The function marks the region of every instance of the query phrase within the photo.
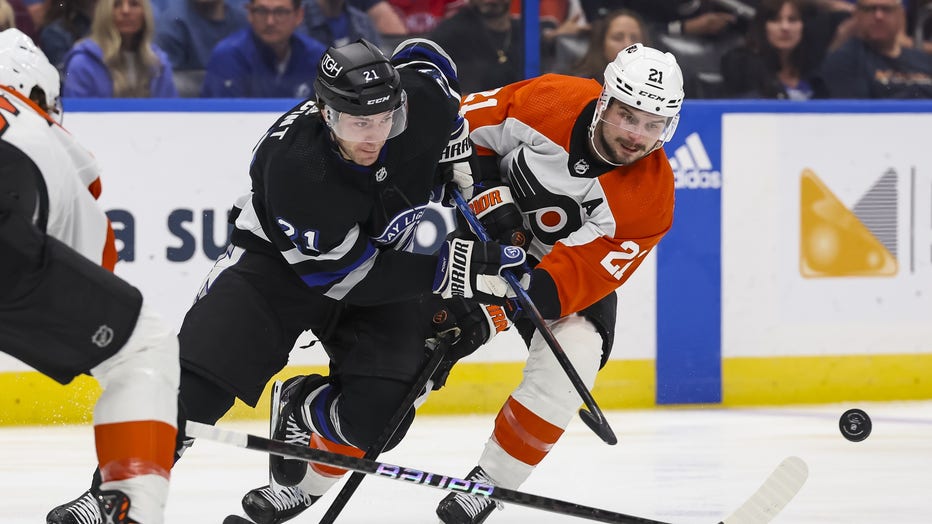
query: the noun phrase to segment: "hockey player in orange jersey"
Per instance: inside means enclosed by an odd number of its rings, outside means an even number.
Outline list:
[[[623,285],[672,225],[674,198],[674,176],[662,147],[675,131],[684,95],[681,71],[673,56],[636,43],[622,51],[606,69],[604,87],[592,80],[556,75],[546,75],[466,97],[460,109],[470,124],[470,135],[479,158],[478,182],[470,205],[493,239],[525,247],[533,269],[528,293],[586,385],[591,388],[612,347],[617,305],[614,291]],[[515,324],[530,349],[522,381],[505,402],[495,421],[494,430],[476,466],[466,478],[513,489],[519,488],[557,441],[582,402],[543,339],[526,319]],[[494,501],[453,493],[440,502],[436,513],[445,524],[474,524],[484,522],[496,507]]]
[[[98,496],[80,502],[85,511],[104,512],[106,522],[162,524],[175,443],[179,370],[177,338],[147,306],[138,290],[110,273],[116,260],[113,232],[105,214],[95,202],[100,187],[98,163],[60,124],[59,74],[29,37],[14,28],[0,32],[0,259],[0,349],[64,385],[81,373],[91,373],[104,389],[94,408],[95,441],[103,484]],[[83,522],[79,513],[71,515],[71,522]]]

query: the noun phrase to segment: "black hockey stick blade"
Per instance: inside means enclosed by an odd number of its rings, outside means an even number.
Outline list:
[[[379,456],[393,436],[409,411],[414,408],[415,403],[421,391],[427,384],[442,362],[449,345],[445,340],[440,339],[427,362],[423,365],[422,370],[406,396],[401,402],[399,407],[387,423],[383,432],[364,454],[363,458],[373,460]],[[345,482],[333,501],[320,520],[320,524],[330,524],[335,521],[366,475],[355,470]]]
[[[610,445],[616,445],[618,440],[611,427],[604,420],[604,416],[600,411],[598,416],[581,408],[579,415],[582,421],[601,439],[606,443]]]
[[[430,487],[450,492],[462,493],[550,512],[594,521],[621,524],[671,524],[666,522],[610,511],[438,474],[366,459],[353,457],[228,430],[192,421],[187,421],[186,430],[189,437],[203,438],[257,451],[279,455],[288,458],[318,463],[417,485]],[[790,456],[765,481],[755,494],[730,516],[718,524],[764,524],[770,521],[797,493],[807,478],[808,471],[803,460]]]
[[[587,426],[608,445],[615,445],[618,440],[600,408],[577,372],[563,349],[547,325],[543,317],[530,298],[526,290],[522,287],[518,278],[512,271],[504,271],[503,275],[515,294],[518,301],[533,324],[547,343],[559,364],[589,411],[580,410],[580,415]],[[469,207],[465,199],[459,191],[454,189],[451,194],[458,208],[480,240],[487,241],[491,239],[483,226]]]

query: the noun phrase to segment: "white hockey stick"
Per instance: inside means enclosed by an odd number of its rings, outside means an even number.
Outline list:
[[[610,511],[438,474],[370,460],[348,456],[219,428],[187,420],[186,432],[189,437],[204,438],[240,447],[273,454],[292,459],[304,460],[414,484],[491,499],[555,513],[601,522],[620,524],[670,524],[665,522]],[[808,478],[808,468],[801,458],[789,457],[782,462],[751,498],[730,516],[717,524],[764,524],[770,522],[793,498]],[[568,479],[568,483],[575,483],[575,479]]]
[[[808,478],[808,466],[803,460],[797,457],[787,457],[771,474],[754,494],[741,506],[719,524],[764,524],[770,522],[795,496]]]

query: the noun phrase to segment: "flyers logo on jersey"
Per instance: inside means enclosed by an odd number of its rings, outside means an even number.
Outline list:
[[[806,169],[801,173],[800,186],[800,274],[805,278],[869,276],[896,276],[899,265],[895,256],[897,244],[895,227],[890,231],[890,224],[897,223],[896,173],[891,170],[882,175],[854,207],[853,211],[848,209],[819,178],[812,170]]]

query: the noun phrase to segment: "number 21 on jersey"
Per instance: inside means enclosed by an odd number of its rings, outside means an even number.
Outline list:
[[[622,251],[610,251],[601,261],[601,265],[617,280],[621,280],[628,269],[637,259],[642,258],[648,254],[650,250],[641,251],[639,245],[633,241],[626,241],[620,244]],[[627,261],[620,265],[618,261]]]

